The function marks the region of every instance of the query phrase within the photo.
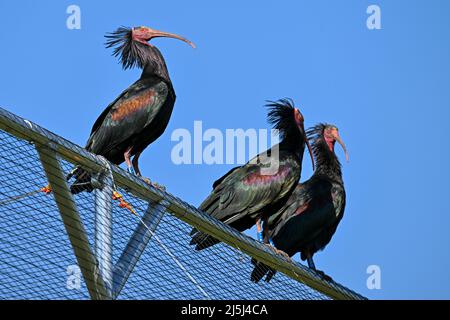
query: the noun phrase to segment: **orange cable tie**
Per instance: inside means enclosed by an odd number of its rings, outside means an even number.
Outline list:
[[[50,185],[48,185],[44,187],[39,190],[47,195],[49,195],[52,191],[52,189]]]

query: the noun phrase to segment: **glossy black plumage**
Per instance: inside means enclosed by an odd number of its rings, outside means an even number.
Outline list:
[[[131,156],[143,151],[146,147],[157,139],[164,131],[170,119],[175,101],[175,93],[170,83],[164,81],[157,77],[148,76],[143,73],[142,77],[127,89],[106,109],[95,123],[85,149],[89,151],[103,156],[115,164],[120,164],[125,161],[124,154],[128,147],[132,147]],[[140,103],[137,97],[140,96],[151,96],[151,99],[142,99],[142,107],[130,112],[129,114],[115,120],[114,115],[128,103]]]
[[[140,177],[138,161],[140,155],[144,149],[162,135],[166,128],[172,113],[176,97],[163,56],[158,49],[146,42],[156,36],[162,36],[160,32],[144,27],[129,29],[122,27],[107,36],[106,46],[114,48],[114,56],[119,57],[124,69],[135,67],[143,69],[141,76],[137,81],[119,95],[101,114],[93,126],[86,148],[90,152],[103,156],[112,163],[118,165],[126,161],[128,166],[132,167],[130,158],[134,156],[133,168]],[[68,179],[75,175],[76,180],[71,187],[72,193],[78,193],[85,190],[91,192],[93,189],[90,183],[91,178],[89,173],[84,168],[76,168],[68,177]],[[165,32],[163,36],[174,36]],[[189,42],[183,38],[178,38],[184,41]]]
[[[272,153],[273,148],[242,166],[233,169],[213,184],[213,191],[198,208],[203,211],[240,231],[250,228],[255,224],[257,218],[270,216],[289,195],[294,189],[300,178],[302,162],[306,139],[303,127],[303,119],[298,110],[294,108],[292,101],[284,99],[277,102],[269,104],[269,114],[268,118],[275,128],[280,129],[281,141],[279,147],[279,168],[270,174],[263,174],[261,169],[266,168],[276,155]],[[191,244],[196,246],[196,250],[201,250],[209,247],[219,242],[215,238],[194,229],[191,233],[192,237]],[[301,118],[296,119],[296,115]]]
[[[336,128],[330,125],[320,124],[308,131],[308,136],[312,145],[316,161],[316,170],[310,179],[303,183],[298,185],[283,207],[276,213],[269,218],[269,233],[277,249],[286,252],[290,257],[300,251],[302,260],[312,257],[318,251],[324,249],[333,236],[344,213],[346,198],[340,163],[334,152],[334,142],[326,142],[324,136],[325,128]],[[251,281],[258,282],[267,274],[266,281],[270,281],[275,271],[253,259],[252,261],[255,267],[251,275]]]

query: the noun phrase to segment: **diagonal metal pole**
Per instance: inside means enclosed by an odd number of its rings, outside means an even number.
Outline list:
[[[113,265],[112,260],[112,243],[113,239],[112,222],[112,204],[113,182],[113,178],[109,162],[105,158],[101,157],[107,169],[100,176],[102,187],[95,190],[95,205],[94,232],[95,238],[94,247],[95,255],[98,261],[99,269],[106,286],[109,296],[112,296]]]
[[[36,148],[53,192],[55,199],[75,255],[89,292],[91,299],[99,300],[110,299],[104,282],[99,272],[96,259],[91,250],[84,226],[78,212],[75,202],[69,189],[55,151],[50,144],[47,146],[36,145]]]
[[[114,269],[113,284],[113,297],[117,298],[124,286],[136,265],[164,215],[167,204],[164,200],[160,203],[150,202],[141,222],[138,225],[119,259],[116,264]]]

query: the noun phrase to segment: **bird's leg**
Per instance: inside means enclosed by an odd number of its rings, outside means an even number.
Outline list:
[[[308,253],[307,258],[308,267],[311,269],[316,271],[316,269],[313,259],[312,255]]]
[[[142,152],[137,152],[132,161],[132,165],[136,175],[139,177],[142,177],[141,172],[139,168],[139,160],[141,153]]]
[[[137,176],[141,178],[146,184],[153,186],[156,188],[163,190],[165,190],[165,187],[160,185],[156,183],[151,182],[151,181],[149,178],[143,177],[139,168],[139,159],[142,153],[143,152],[137,152],[132,161],[132,164]]]
[[[307,255],[307,259],[308,267],[311,269],[326,281],[333,281],[333,279],[329,276],[325,274],[325,272],[316,269],[313,259],[313,255],[309,253]]]
[[[257,229],[258,227],[258,220],[259,222],[259,228],[260,232],[258,232],[258,239],[262,242],[264,238],[264,243],[268,245],[275,253],[281,255],[287,259],[287,260],[291,261],[291,259],[289,255],[285,252],[281,250],[277,249],[272,239],[269,235],[269,232],[267,227],[267,218],[265,218],[264,221],[260,221],[262,220],[260,219],[257,220]]]
[[[267,218],[264,218],[264,220],[262,224],[262,227],[264,235],[264,239],[266,239],[271,246],[275,248],[276,247],[272,239],[269,234],[269,231],[267,227]]]
[[[261,218],[257,218],[256,223],[257,229],[257,233],[258,241],[262,242],[264,241],[263,236],[262,223]]]
[[[128,148],[124,154],[125,161],[127,166],[127,169],[130,174],[135,174],[135,172],[132,166],[131,157],[131,152],[132,148]]]

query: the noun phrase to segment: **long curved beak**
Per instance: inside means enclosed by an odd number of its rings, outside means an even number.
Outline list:
[[[196,47],[194,43],[185,38],[178,35],[172,33],[153,30],[151,37],[152,38],[161,37],[165,37],[177,39],[182,41],[188,44],[193,48],[195,49]]]
[[[335,137],[336,141],[340,144],[344,151],[347,163],[348,161],[349,163],[349,156],[345,145],[339,135],[337,134]]]

